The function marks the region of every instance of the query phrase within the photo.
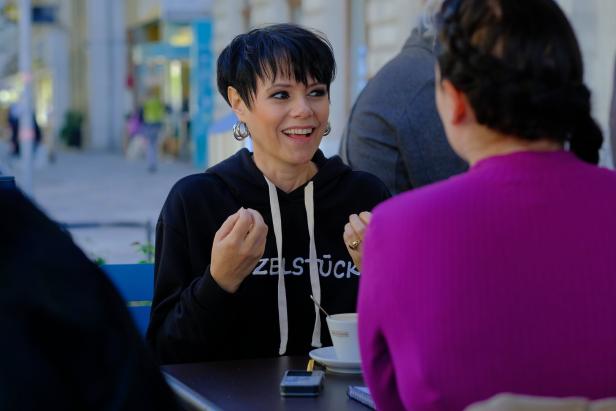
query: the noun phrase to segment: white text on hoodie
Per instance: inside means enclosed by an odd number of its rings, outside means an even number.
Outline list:
[[[360,273],[352,261],[339,260],[335,262],[331,260],[331,255],[325,255],[317,259],[317,263],[319,274],[323,277],[329,277],[330,275],[338,279],[349,278],[353,275],[359,276]],[[252,275],[278,275],[279,263],[279,258],[261,258],[255,269],[253,270]],[[283,275],[295,275],[299,276],[304,274],[304,271],[309,272],[309,258],[296,257],[292,262],[292,270],[287,270],[287,262],[285,258],[282,258]]]

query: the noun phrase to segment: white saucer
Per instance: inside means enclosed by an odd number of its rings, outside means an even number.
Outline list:
[[[314,349],[315,350],[310,351],[309,356],[316,361],[324,365],[328,371],[346,374],[361,374],[360,361],[348,361],[338,360],[333,346]]]

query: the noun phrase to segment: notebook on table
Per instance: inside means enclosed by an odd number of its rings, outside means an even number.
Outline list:
[[[349,386],[347,393],[349,397],[363,404],[372,409],[376,410],[376,406],[368,388],[369,387],[363,386]]]

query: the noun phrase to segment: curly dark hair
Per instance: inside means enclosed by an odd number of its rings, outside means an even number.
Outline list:
[[[583,83],[583,61],[573,29],[562,11],[553,0],[446,0],[440,12],[440,48],[438,59],[442,79],[448,79],[467,96],[479,123],[495,130],[529,140],[548,139],[566,144],[575,155],[586,162],[597,164],[603,139],[601,130],[591,115],[590,91]]]
[[[332,46],[322,33],[292,24],[276,24],[254,29],[235,37],[227,47],[221,52],[217,62],[217,83],[219,92],[228,103],[227,89],[230,85],[235,88],[246,105],[251,108],[257,85],[257,78],[275,80],[278,75],[285,75],[306,85],[309,75],[320,83],[325,84],[329,95],[330,85],[335,76],[336,66]]]

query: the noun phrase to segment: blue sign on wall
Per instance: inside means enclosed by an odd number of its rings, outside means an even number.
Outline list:
[[[33,5],[32,8],[32,23],[46,23],[51,24],[56,22],[57,18],[57,6],[53,5]]]
[[[213,87],[214,65],[212,49],[212,22],[208,19],[194,21],[192,25],[193,29],[193,44],[191,48],[191,110],[192,115],[191,122],[191,139],[193,143],[193,162],[196,167],[204,169],[207,164],[207,131],[213,116]]]

